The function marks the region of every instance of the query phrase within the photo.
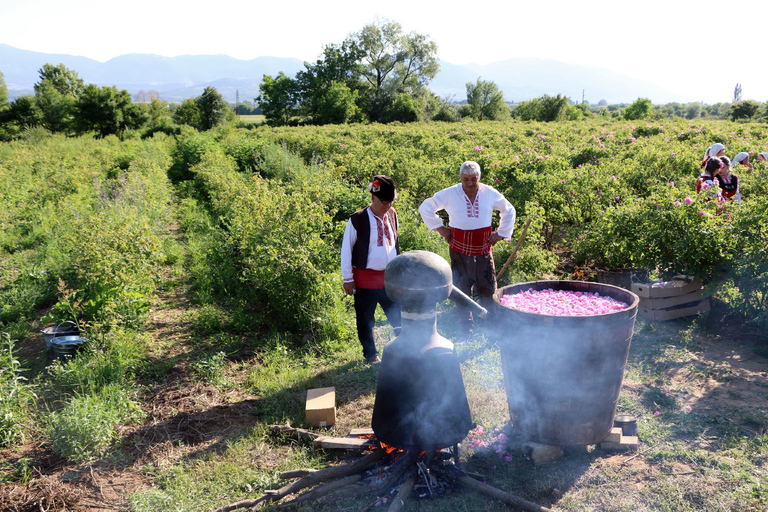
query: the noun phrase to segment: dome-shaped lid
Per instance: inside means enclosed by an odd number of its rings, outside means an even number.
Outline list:
[[[435,303],[447,299],[452,289],[452,273],[449,263],[442,257],[432,252],[416,250],[403,253],[398,256],[387,265],[385,275],[385,287],[387,295],[393,301],[404,305],[434,307]]]

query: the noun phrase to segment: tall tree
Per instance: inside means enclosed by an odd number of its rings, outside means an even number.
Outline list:
[[[222,123],[232,110],[229,105],[219,92],[213,87],[210,86],[205,88],[202,94],[195,99],[200,115],[200,128],[203,130],[208,130]]]
[[[438,46],[425,36],[415,33],[403,36],[401,24],[386,20],[377,20],[350,37],[350,43],[359,49],[361,55],[359,66],[361,77],[371,89],[371,93],[365,98],[365,106],[370,119],[376,121],[380,120],[386,110],[392,103],[399,93],[412,92],[419,86],[423,86],[433,79],[439,69],[436,55]]]
[[[349,38],[340,45],[331,44],[324,47],[322,56],[313,64],[305,63],[305,70],[299,71],[294,82],[292,100],[299,105],[298,113],[306,118],[308,122],[316,124],[347,122],[357,114],[357,108],[347,105],[340,109],[341,92],[346,89],[350,94],[343,93],[343,101],[348,102],[351,98],[356,104],[360,92],[365,88],[365,84],[361,82],[358,62],[362,55],[360,48]],[[339,116],[342,111],[346,114]]]
[[[63,132],[69,130],[73,122],[73,112],[76,99],[82,92],[85,86],[83,81],[76,72],[67,68],[62,63],[56,66],[47,63],[38,71],[40,79],[34,86],[36,100],[36,106],[40,111],[40,116],[42,120],[42,126],[53,132]]]
[[[281,70],[276,78],[265,74],[259,87],[260,94],[255,100],[259,105],[264,116],[268,124],[275,126],[285,125],[289,123],[290,119],[296,115],[297,107],[297,86],[296,82],[287,76]]]
[[[8,97],[8,91],[7,86],[4,80],[4,76],[2,72],[0,72],[0,111],[4,109],[7,105]]]
[[[650,99],[644,98],[639,98],[630,105],[624,110],[624,119],[629,120],[635,120],[644,119],[650,117],[652,108],[652,103]]]
[[[472,117],[477,120],[496,120],[501,119],[508,115],[509,110],[504,100],[503,94],[495,83],[491,81],[485,81],[478,77],[476,83],[466,82],[466,87],[467,101],[470,108],[470,112]]]
[[[742,100],[731,105],[727,113],[731,120],[744,119],[751,119],[759,112],[761,104],[753,100]]]
[[[194,98],[186,98],[175,110],[172,116],[175,123],[182,125],[186,125],[198,128],[200,127],[200,111]]]
[[[101,137],[113,134],[122,135],[126,129],[138,129],[148,118],[133,102],[129,93],[125,90],[118,91],[117,87],[99,87],[89,83],[77,99],[75,106],[75,115],[77,127],[80,132],[94,131]]]
[[[85,86],[84,81],[79,77],[77,72],[69,69],[62,64],[55,66],[47,62],[38,72],[40,79],[34,86],[35,93],[38,94],[44,86],[49,85],[57,92],[63,95],[70,95],[76,98],[82,92]]]

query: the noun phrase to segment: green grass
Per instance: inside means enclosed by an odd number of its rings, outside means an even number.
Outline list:
[[[259,124],[265,121],[265,115],[241,115],[237,117],[241,122],[249,124]]]

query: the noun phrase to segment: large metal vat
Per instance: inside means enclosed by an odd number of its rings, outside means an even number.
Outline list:
[[[499,332],[498,338],[510,414],[513,426],[529,441],[558,446],[597,444],[608,435],[612,426],[634,327],[639,300],[638,296],[627,290],[607,284],[577,281],[538,281],[511,285],[499,288],[494,296]],[[588,292],[610,297],[629,304],[626,309],[606,314],[590,316],[557,316],[529,313],[507,308],[499,303],[502,296],[530,290],[549,289]]]

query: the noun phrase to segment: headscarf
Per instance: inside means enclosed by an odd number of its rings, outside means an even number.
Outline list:
[[[721,151],[725,149],[724,145],[720,143],[716,143],[709,147],[707,151],[707,156],[711,157],[715,157]]]
[[[701,163],[701,167],[704,168],[708,160],[713,157],[716,157],[719,152],[725,149],[724,145],[720,143],[716,143],[706,149],[704,157]]]
[[[761,156],[762,156],[765,161],[768,161],[768,152],[764,152],[759,154]]]
[[[740,152],[733,158],[732,162],[733,166],[734,166],[740,163],[744,160],[748,158],[749,154],[746,152]]]

